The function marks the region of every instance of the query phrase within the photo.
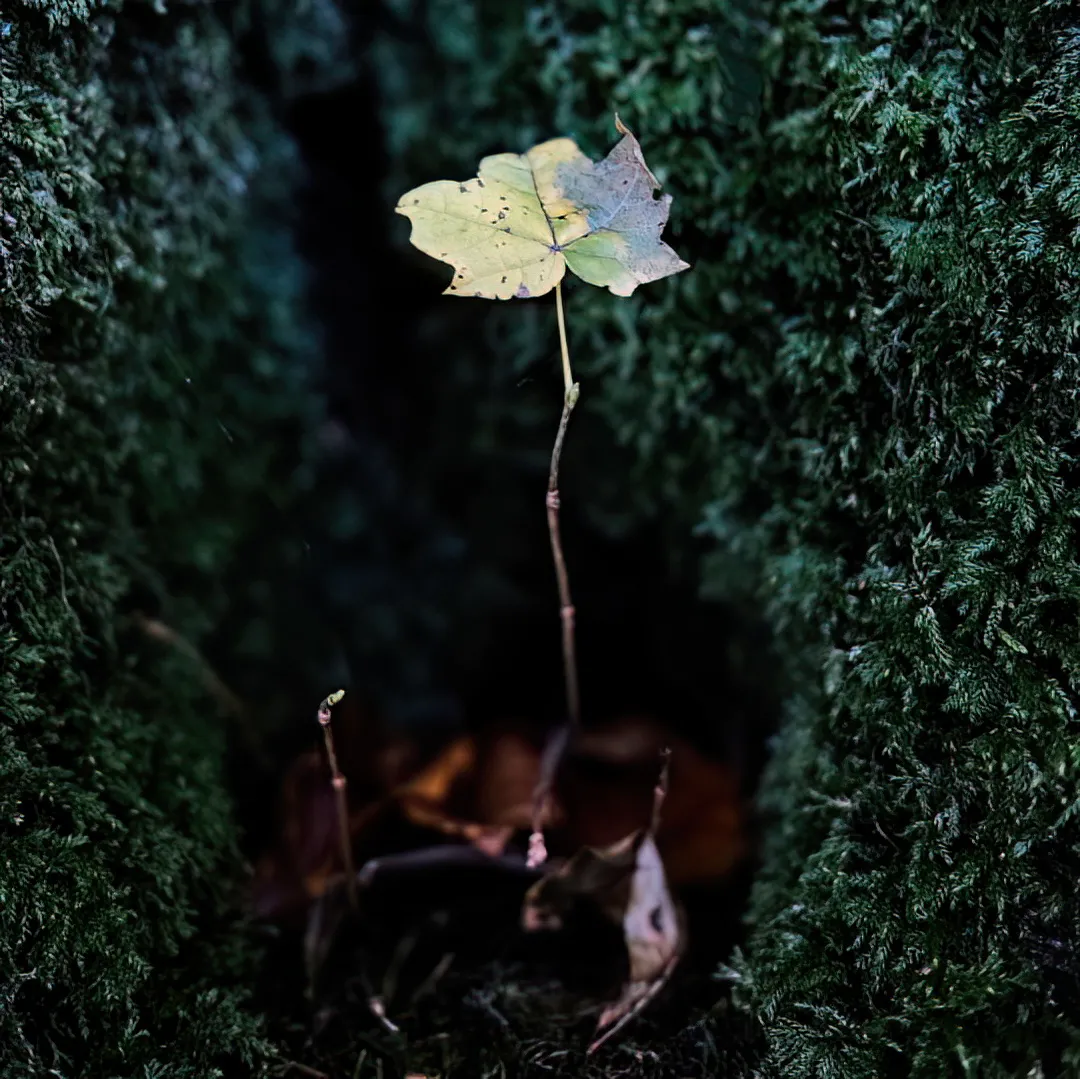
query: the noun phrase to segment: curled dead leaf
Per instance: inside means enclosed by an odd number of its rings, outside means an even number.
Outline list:
[[[560,928],[566,911],[577,898],[587,898],[595,903],[608,919],[620,926],[629,959],[629,976],[619,997],[602,1012],[597,1031],[612,1028],[593,1043],[592,1050],[601,1045],[621,1021],[628,1020],[655,995],[670,976],[683,950],[685,934],[684,918],[670,892],[664,866],[655,838],[668,790],[670,754],[666,749],[660,777],[654,787],[650,824],[605,848],[584,847],[566,862],[553,864],[546,875],[527,891],[522,908],[522,927],[527,931]]]

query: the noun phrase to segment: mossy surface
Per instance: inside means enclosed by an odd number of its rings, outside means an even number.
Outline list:
[[[259,11],[252,5],[106,3],[16,4],[0,17],[0,508],[0,1053],[3,1075],[195,1076],[257,1071],[272,1052],[246,1002],[256,969],[249,933],[237,919],[234,891],[243,871],[223,766],[229,723],[204,685],[199,664],[138,629],[139,610],[197,642],[241,589],[258,587],[257,572],[233,573],[245,541],[267,531],[304,486],[299,428],[320,410],[309,380],[313,346],[300,303],[305,278],[289,233],[288,207],[299,170],[296,153],[240,69],[239,39]],[[264,560],[288,560],[287,545],[279,542]]]
[[[397,190],[436,176],[467,177],[481,154],[568,134],[594,155],[606,149],[616,108],[673,196],[672,243],[695,268],[624,301],[584,288],[571,290],[567,310],[583,389],[579,412],[600,417],[627,454],[621,473],[593,463],[582,483],[598,522],[632,527],[635,520],[662,518],[673,557],[706,550],[696,573],[704,595],[752,597],[768,615],[793,691],[762,794],[768,836],[737,993],[763,1023],[769,1073],[790,1076],[1073,1074],[1080,1066],[1077,963],[1066,955],[1080,925],[1074,887],[1080,850],[1075,814],[1078,584],[1076,526],[1078,140],[1076,11],[1071,5],[769,2],[733,5],[706,0],[429,5],[422,33],[380,43]],[[534,317],[508,305],[483,316],[500,349],[525,369],[551,347]]]

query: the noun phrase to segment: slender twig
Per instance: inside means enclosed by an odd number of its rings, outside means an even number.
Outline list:
[[[245,711],[243,703],[218,676],[196,647],[173,628],[160,620],[147,617],[142,611],[136,611],[132,616],[133,622],[146,636],[171,646],[186,657],[199,668],[207,688],[226,711],[241,717]]]
[[[653,808],[650,828],[650,832],[654,837],[659,827],[662,808],[667,795],[669,783],[671,752],[670,747],[665,747],[661,752],[661,767],[654,793]]]
[[[568,742],[571,729],[569,723],[561,725],[550,734],[541,756],[538,779],[533,793],[531,831],[526,864],[527,868],[535,868],[546,862],[547,854],[543,831],[549,807],[550,796],[555,784],[555,776]]]
[[[566,397],[552,458],[546,504],[553,559],[559,590],[567,712],[571,726],[575,730],[580,726],[580,701],[575,649],[575,614],[561,541],[559,519],[560,497],[558,487],[558,470],[567,424],[578,395],[578,386],[575,382]]]
[[[283,1075],[290,1071],[296,1071],[313,1079],[330,1079],[325,1073],[302,1063],[295,1061],[290,1060],[284,1061],[277,1073]]]
[[[340,834],[340,840],[349,901],[354,910],[358,908],[358,898],[356,878],[353,863],[349,826],[346,795],[347,779],[340,771],[335,751],[331,726],[331,708],[343,698],[345,690],[338,690],[323,700],[318,708],[318,719],[323,731],[325,745],[330,767],[335,798]]]
[[[447,952],[441,958],[436,965],[427,975],[413,994],[411,1000],[412,1004],[434,990],[437,984],[450,968],[455,958],[455,953]]]
[[[573,379],[570,364],[560,282],[556,287],[556,303],[564,381],[564,400],[562,413],[552,453],[546,502],[551,546],[559,593],[567,712],[572,731],[580,727],[581,711],[575,644],[575,613],[561,540],[559,516],[560,501],[558,481],[562,451],[569,419],[578,399],[580,387]]]
[[[386,1016],[386,1012],[385,1005],[381,997],[374,995],[369,997],[368,1002],[368,1006],[371,1013],[385,1030],[389,1033],[394,1034],[400,1034],[400,1028]]]
[[[250,716],[249,710],[216,673],[204,656],[194,645],[169,625],[157,619],[150,618],[140,611],[135,611],[131,620],[147,637],[171,646],[184,656],[199,670],[206,688],[226,713],[233,717],[238,729],[258,767],[265,772],[270,768],[269,758]]]
[[[589,1046],[587,1050],[587,1055],[591,1055],[642,1012],[660,992],[668,982],[678,963],[679,955],[677,954],[670,960],[628,1011],[609,1028],[597,1037]]]
[[[382,991],[378,998],[388,1006],[392,1005],[395,999],[402,970],[406,962],[413,953],[420,938],[420,928],[414,928],[408,932],[397,942],[387,968],[382,979]]]
[[[578,661],[573,638],[573,600],[570,596],[570,579],[566,569],[566,559],[563,555],[563,540],[558,525],[558,466],[563,457],[563,443],[566,438],[566,429],[581,389],[570,372],[570,353],[566,341],[566,320],[563,314],[563,282],[555,285],[555,310],[558,317],[558,342],[563,354],[563,416],[558,422],[558,430],[551,453],[551,469],[548,474],[548,530],[551,535],[551,553],[555,566],[555,577],[558,582],[558,596],[559,614],[563,623],[563,667],[566,680],[566,710],[572,731],[581,726],[581,697],[578,688]]]
[[[558,482],[561,458],[568,422],[579,397],[580,385],[573,380],[568,347],[561,287],[561,281],[555,289],[564,389],[563,409],[552,452],[546,498],[548,527],[559,596],[567,716],[571,735],[579,729],[581,720],[580,696],[575,643],[575,614],[561,538],[559,514],[560,498]],[[558,763],[557,757],[541,774],[534,797],[532,828],[529,844],[528,865],[541,865],[547,857],[542,828],[551,793],[554,773]],[[565,745],[565,739],[558,752],[559,757]]]

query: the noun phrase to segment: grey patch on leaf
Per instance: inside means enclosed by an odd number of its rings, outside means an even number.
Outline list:
[[[639,284],[650,282],[687,268],[688,264],[662,239],[655,241],[667,224],[672,198],[669,193],[656,198],[655,191],[661,186],[645,163],[638,141],[624,126],[620,125],[623,137],[602,161],[595,163],[587,159],[564,163],[557,168],[555,180],[564,197],[585,211],[590,236],[605,229],[625,237],[629,246],[623,266]],[[565,250],[572,250],[575,240],[564,245]]]

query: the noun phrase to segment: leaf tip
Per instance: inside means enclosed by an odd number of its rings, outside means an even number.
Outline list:
[[[395,207],[395,212],[408,217],[415,207],[419,206],[421,201],[417,194],[418,189],[414,189],[407,192],[400,197]]]

